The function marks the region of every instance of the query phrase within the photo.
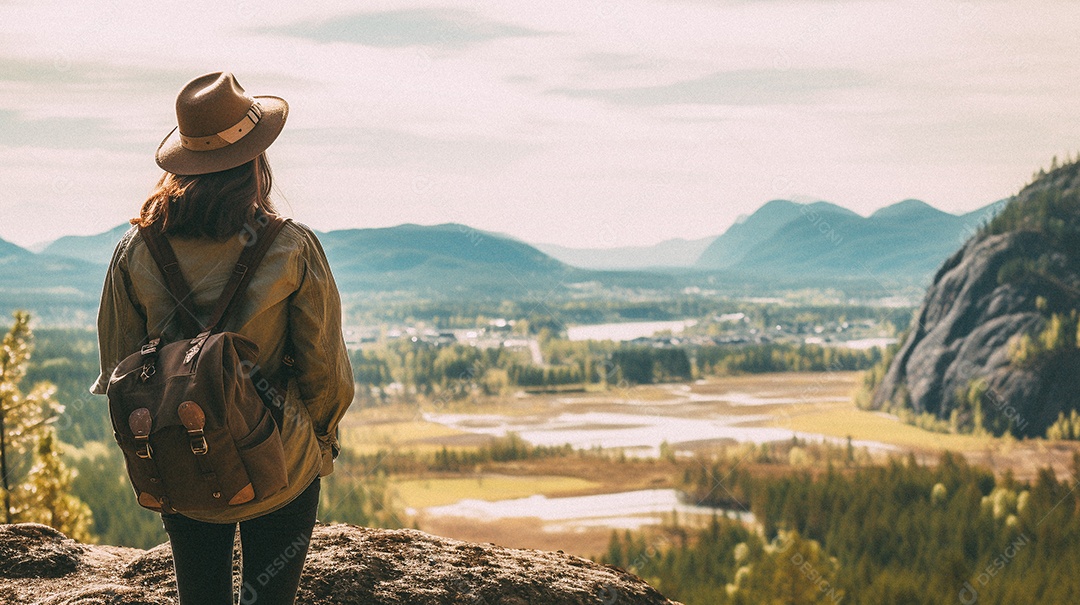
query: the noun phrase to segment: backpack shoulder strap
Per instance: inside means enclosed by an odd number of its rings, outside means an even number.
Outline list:
[[[191,336],[200,333],[203,329],[194,313],[194,301],[191,295],[191,288],[181,272],[178,260],[172,247],[161,233],[159,224],[155,223],[147,227],[139,226],[138,230],[149,251],[165,280],[167,288],[174,300],[176,306],[174,310],[181,324],[181,328],[186,336]]]
[[[274,240],[288,220],[279,216],[260,213],[256,217],[256,229],[245,228],[248,235],[245,246],[224,289],[215,306],[208,325],[202,332],[216,332],[235,306],[239,295],[244,291]]]

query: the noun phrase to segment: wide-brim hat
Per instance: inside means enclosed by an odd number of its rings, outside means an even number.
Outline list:
[[[288,114],[288,103],[277,96],[251,96],[239,85],[232,73],[215,72],[193,79],[183,87],[176,100],[177,127],[162,141],[156,152],[156,163],[164,170],[179,175],[196,175],[222,171],[242,165],[256,158],[270,146],[282,130]]]

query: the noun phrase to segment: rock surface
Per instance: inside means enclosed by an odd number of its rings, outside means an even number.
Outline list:
[[[505,548],[437,537],[414,530],[382,530],[337,524],[316,526],[297,600],[300,604],[399,605],[466,605],[676,605],[631,573],[566,554]],[[160,605],[176,603],[171,551],[166,543],[147,551],[127,548],[78,544],[49,527],[33,524],[0,525],[0,603],[7,605]]]
[[[986,427],[997,433],[1008,431],[1018,436],[1042,436],[1061,411],[1080,408],[1080,390],[1075,388],[1075,377],[1080,375],[1080,354],[1057,355],[1051,362],[1022,367],[1010,361],[1010,343],[1025,334],[1034,337],[1045,328],[1050,312],[1067,312],[1080,306],[1080,264],[1076,250],[1054,243],[1039,231],[1020,228],[993,235],[978,234],[942,266],[935,277],[905,339],[873,396],[873,408],[884,409],[899,405],[949,421],[954,411],[969,417],[976,412],[964,398],[974,381],[982,381],[987,388],[980,404]],[[1073,164],[1057,170],[1027,186],[1010,203],[1020,215],[1034,210],[1032,200],[1049,192],[1066,197],[1080,194],[1080,165]],[[1002,268],[1020,261],[1038,262],[1055,280],[1001,280]],[[1076,216],[1055,216],[1066,232],[1077,229]]]

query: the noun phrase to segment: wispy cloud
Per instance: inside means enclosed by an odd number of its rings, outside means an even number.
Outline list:
[[[319,21],[307,21],[271,28],[265,31],[324,42],[344,42],[376,47],[388,47],[431,46],[447,48],[462,48],[485,41],[504,38],[543,36],[544,32],[487,19],[468,11],[457,9],[413,9],[362,13],[334,17]]]
[[[579,57],[579,61],[594,70],[607,73],[631,70],[652,69],[659,66],[658,61],[645,55],[630,53],[600,52],[590,52]]]
[[[95,118],[56,117],[43,119],[26,118],[13,111],[0,109],[0,146],[48,148],[53,149],[73,149],[107,147],[118,149],[123,148],[123,142],[117,139],[113,130],[109,128],[106,120]]]
[[[70,65],[64,57],[57,55],[52,61],[40,60],[14,59],[6,57],[0,57],[0,82],[39,83],[52,83],[68,81],[73,77],[69,72]]]
[[[593,98],[626,105],[662,105],[685,104],[718,105],[757,105],[803,103],[812,101],[819,92],[831,90],[843,90],[867,86],[870,81],[868,77],[854,70],[842,69],[788,69],[784,70],[749,69],[717,72],[704,76],[663,85],[604,89],[570,88],[549,89],[549,93],[578,98]]]
[[[456,221],[537,241],[594,246],[643,244],[664,238],[712,236],[769,198],[806,194],[867,213],[908,196],[950,209],[976,208],[1013,191],[1042,163],[1075,148],[1080,136],[1080,97],[1071,90],[1080,73],[1079,2],[1042,2],[1036,11],[1022,3],[958,0],[932,2],[764,0],[623,0],[595,3],[549,0],[478,3],[465,0],[263,1],[255,11],[248,1],[195,0],[140,6],[114,0],[67,0],[0,2],[0,237],[27,244],[69,233],[99,233],[129,217],[159,174],[152,152],[175,123],[174,97],[186,80],[209,71],[231,69],[250,93],[280,95],[292,104],[289,123],[270,154],[295,216],[321,229]]]

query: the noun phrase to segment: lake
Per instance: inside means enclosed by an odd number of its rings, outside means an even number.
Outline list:
[[[514,433],[533,445],[558,446],[569,444],[576,449],[595,449],[623,450],[629,456],[658,456],[664,442],[677,452],[693,453],[702,447],[735,443],[764,443],[790,440],[793,436],[815,442],[847,443],[841,438],[793,429],[790,413],[811,406],[850,401],[854,375],[828,373],[763,375],[704,380],[689,384],[671,383],[528,399],[523,409],[501,409],[429,411],[422,415],[425,421],[470,434],[499,437]],[[892,451],[894,447],[876,441],[855,439],[853,445],[876,451]]]
[[[429,507],[422,510],[425,517],[456,517],[488,522],[507,519],[534,518],[543,521],[545,531],[559,532],[578,531],[589,528],[634,529],[670,522],[672,512],[677,513],[682,518],[686,516],[710,517],[718,514],[753,522],[755,517],[748,511],[731,511],[702,506],[686,502],[678,491],[671,489],[656,489],[582,496],[551,498],[541,495],[495,501],[468,499],[449,505]],[[405,511],[412,515],[418,511]]]
[[[662,443],[666,443],[678,451],[687,449],[679,446],[722,441],[763,443],[785,441],[795,437],[812,441],[846,442],[837,438],[791,430],[778,423],[774,426],[747,426],[753,423],[774,420],[773,416],[761,414],[716,415],[707,418],[666,415],[589,411],[585,412],[565,412],[552,416],[523,417],[486,414],[458,414],[428,413],[423,415],[426,421],[471,433],[499,437],[514,433],[533,445],[558,446],[569,444],[576,449],[620,449],[631,455],[659,457]],[[874,450],[893,449],[878,442],[854,440],[853,445]]]
[[[571,326],[567,328],[567,338],[572,341],[595,340],[629,341],[637,338],[653,336],[655,333],[669,330],[674,334],[681,333],[686,327],[695,326],[698,320],[690,319],[683,320],[638,322],[627,322]]]

